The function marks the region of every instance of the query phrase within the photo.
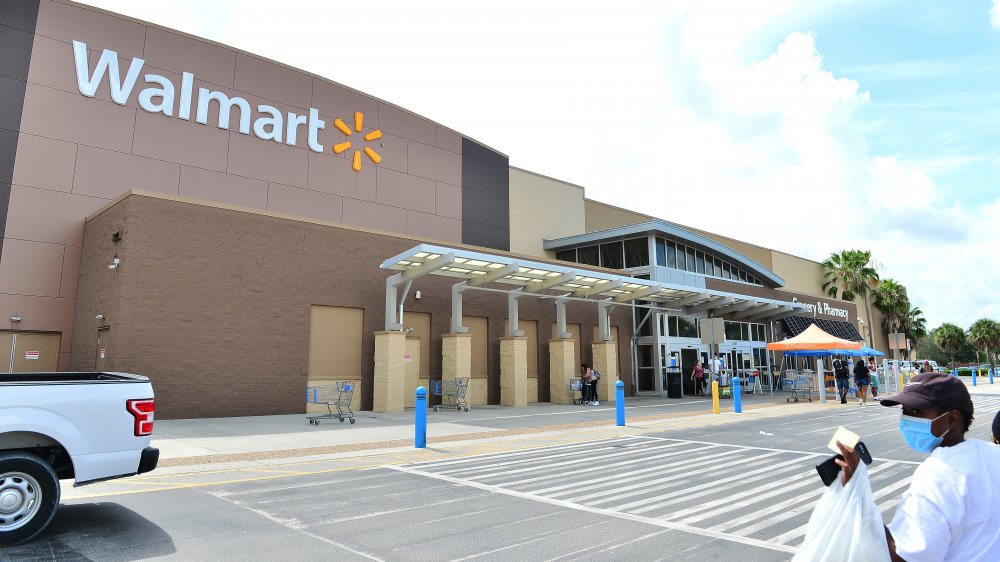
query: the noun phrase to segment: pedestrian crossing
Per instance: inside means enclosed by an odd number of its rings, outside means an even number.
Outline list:
[[[793,549],[802,542],[810,514],[825,490],[813,467],[830,455],[815,453],[649,436],[627,437],[404,465],[404,471],[505,493],[591,511],[624,516],[702,534]],[[902,494],[906,489],[917,463],[906,461],[878,460],[868,469],[875,500],[888,522]]]

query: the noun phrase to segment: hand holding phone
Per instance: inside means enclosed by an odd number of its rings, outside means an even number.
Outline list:
[[[843,455],[839,454],[828,459],[815,467],[825,485],[828,486],[833,483],[842,468],[837,464],[837,460],[844,461]],[[854,449],[859,454],[862,461],[867,465],[872,464],[872,458],[870,452],[862,441],[858,441],[855,445]]]

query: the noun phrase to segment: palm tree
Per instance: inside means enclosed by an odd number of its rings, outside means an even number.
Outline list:
[[[920,308],[916,307],[911,307],[903,319],[901,330],[907,335],[907,338],[913,341],[915,347],[920,340],[927,336],[926,321]]]
[[[943,323],[931,333],[935,342],[941,349],[950,354],[950,367],[954,369],[955,365],[954,354],[961,349],[966,342],[966,334],[961,328],[954,324],[950,323]]]
[[[887,326],[887,333],[892,333],[900,330],[905,318],[910,310],[910,304],[905,286],[892,279],[887,278],[879,282],[874,291],[874,306],[882,313]]]
[[[995,367],[994,360],[994,355],[1000,345],[1000,323],[994,320],[986,318],[982,318],[973,323],[969,329],[968,338],[971,343],[976,347],[984,350],[989,359],[991,370]]]
[[[843,250],[838,253],[832,253],[829,258],[822,263],[825,270],[823,288],[829,296],[853,302],[857,297],[863,298],[868,320],[871,321],[871,307],[870,296],[872,288],[877,285],[879,278],[877,271],[871,264],[871,252],[860,250]],[[869,329],[869,346],[874,347],[872,331]]]

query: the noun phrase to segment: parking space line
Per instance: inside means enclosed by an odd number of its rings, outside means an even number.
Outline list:
[[[457,485],[475,488],[491,492],[579,511],[642,523],[658,527],[676,530],[696,535],[787,553],[796,553],[797,548],[786,545],[776,544],[756,539],[712,531],[688,525],[627,513],[592,507],[571,502],[503,488],[496,485],[485,484],[469,480],[424,471],[404,466],[388,466],[387,469],[450,482]]]

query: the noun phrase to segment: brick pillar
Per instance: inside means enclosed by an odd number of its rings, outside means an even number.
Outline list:
[[[565,340],[559,339],[549,341],[550,395],[550,402],[557,404],[573,404],[573,398],[578,397],[578,392],[570,391],[569,386],[570,379],[579,378],[579,367],[575,363],[575,349],[573,340]]]
[[[382,413],[403,412],[404,408],[405,371],[404,355],[405,353],[406,335],[404,331],[375,332],[375,355],[373,401],[373,411]]]
[[[616,396],[615,384],[619,379],[617,355],[617,342],[612,341],[608,342],[600,342],[592,343],[593,368],[597,369],[602,375],[601,379],[598,383],[598,394],[599,400],[613,403]]]
[[[468,334],[442,334],[442,380],[452,380],[464,377],[471,377],[471,349],[472,337]]]
[[[527,403],[527,337],[506,337],[500,339],[500,368],[501,406],[525,407]]]

